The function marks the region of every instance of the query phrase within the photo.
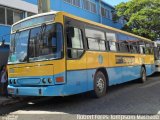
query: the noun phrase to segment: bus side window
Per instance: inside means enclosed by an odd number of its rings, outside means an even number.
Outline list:
[[[67,32],[67,50],[68,58],[71,59],[76,59],[81,57],[84,51],[83,38],[82,34],[82,30],[78,28],[72,27],[68,27]]]
[[[139,53],[138,48],[137,46],[131,45],[130,48],[130,52],[133,53]]]
[[[140,40],[138,41],[139,49],[140,54],[145,54],[145,45],[144,41]]]
[[[89,50],[102,51],[106,51],[105,41],[106,43],[105,39],[105,35],[103,31],[95,29],[96,28],[87,27],[89,28],[85,28],[85,32],[87,43],[88,41],[88,46]]]
[[[129,45],[127,41],[121,41],[120,44],[120,51],[125,53],[129,53],[130,50]]]
[[[110,51],[117,51],[117,46],[118,44],[116,42],[116,34],[114,33],[109,33],[107,32],[106,34],[107,40],[109,44],[109,47]]]
[[[137,53],[135,54],[139,53],[139,48],[137,44],[139,44],[135,41],[131,41],[133,42],[130,42],[130,52],[133,53]]]
[[[140,46],[140,52],[141,54],[145,54],[145,47],[144,46]]]

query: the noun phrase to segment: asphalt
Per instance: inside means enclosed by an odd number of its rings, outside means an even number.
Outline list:
[[[0,96],[0,107],[5,106],[9,104],[15,104],[13,103],[20,101],[17,99],[15,99],[8,97],[9,98]]]
[[[53,118],[58,119],[59,117],[63,118],[62,115],[66,117],[65,119],[67,120],[67,116],[74,115],[73,117],[68,117],[68,120],[76,117],[74,116],[81,115],[96,115],[94,114],[103,115],[147,115],[145,114],[152,115],[160,115],[160,73],[158,73],[153,75],[148,78],[148,79],[149,80],[142,84],[137,81],[130,82],[110,87],[107,95],[106,96],[99,99],[95,99],[91,97],[88,93],[76,95],[65,97],[42,98],[34,100],[24,101],[26,102],[20,102],[13,105],[11,105],[5,106],[2,110],[0,107],[0,114],[7,115],[22,115],[23,117],[24,118],[31,117],[30,120],[42,119],[43,118],[47,120]],[[37,114],[36,116],[34,115]]]

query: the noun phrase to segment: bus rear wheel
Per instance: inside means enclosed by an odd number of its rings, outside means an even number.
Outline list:
[[[141,69],[141,75],[140,82],[143,83],[147,81],[147,77],[145,68],[143,66]]]
[[[107,81],[106,83],[106,78],[104,74],[102,73],[104,72],[99,71],[97,72],[96,73],[94,79],[94,86],[93,95],[95,98],[99,98],[106,95],[107,83],[106,85]]]

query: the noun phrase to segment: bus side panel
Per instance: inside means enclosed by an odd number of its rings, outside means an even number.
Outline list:
[[[107,70],[109,78],[109,83],[110,87],[112,85],[114,85],[130,81],[140,78],[140,74],[141,66],[125,66],[121,67],[109,68]]]
[[[139,61],[138,56],[134,54],[118,53],[110,52],[109,55],[109,67],[107,71],[108,72],[109,80],[109,85],[114,85],[122,83],[140,78],[140,70],[141,68],[139,64],[140,64]]]
[[[146,55],[144,58],[146,70],[147,76],[153,74],[155,71],[155,67],[154,63],[155,65],[154,56],[152,55]]]
[[[84,54],[81,58],[77,59],[71,59],[66,61],[67,63],[67,83],[65,87],[66,92],[65,90],[65,92],[68,94],[75,94],[87,91],[87,75],[86,64],[86,60],[87,56],[85,52]]]
[[[154,65],[150,64],[152,65],[145,65],[146,69],[146,72],[147,76],[148,76],[154,73],[155,71],[155,65],[153,64]]]
[[[87,80],[86,76],[87,70],[77,70],[73,71],[67,71],[67,85],[65,85],[65,93],[70,94],[75,94],[85,92],[87,91]]]
[[[140,76],[141,66],[126,66],[122,67],[122,77],[123,81],[121,82],[125,82],[134,80],[140,78]]]
[[[87,60],[87,67],[88,71],[87,71],[88,87],[88,91],[91,90],[95,89],[94,88],[94,79],[96,71],[100,68],[106,68],[108,67],[109,59],[108,61],[109,55],[108,57],[108,52],[104,52],[90,51],[86,51],[87,57],[86,62]]]
[[[109,81],[109,86],[118,84],[122,83],[122,68],[120,67],[114,67],[112,68],[108,68],[107,70]]]
[[[88,91],[95,89],[94,88],[94,76],[96,72],[96,69],[89,69],[91,70],[87,70],[87,75],[88,79],[87,77],[88,81]]]
[[[96,69],[89,69],[87,70],[68,71],[67,74],[67,84],[65,85],[65,89],[64,94],[70,95],[68,94],[74,94],[81,93],[93,90],[94,88],[94,75],[96,71]],[[86,77],[86,72],[87,74],[87,80]]]

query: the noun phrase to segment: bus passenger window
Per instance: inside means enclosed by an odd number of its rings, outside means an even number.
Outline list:
[[[141,54],[145,54],[145,47],[144,46],[140,46],[140,52]]]
[[[138,49],[137,46],[131,45],[130,48],[130,52],[133,53],[138,53]]]
[[[90,50],[103,51],[107,50],[106,49],[105,42],[105,35],[103,31],[97,30],[94,28],[87,28],[85,29],[86,37],[88,42],[88,46]]]
[[[114,33],[106,33],[107,41],[109,41],[109,47],[110,51],[117,51],[116,42],[116,34]]]
[[[145,54],[145,43],[141,40],[138,41],[138,42],[140,50],[140,54]]]
[[[131,51],[130,50],[129,43],[126,41],[121,41],[120,44],[120,51],[123,52],[127,53]]]
[[[77,58],[81,57],[81,55],[82,55],[84,51],[83,48],[84,50],[83,40],[82,33],[81,29],[76,28],[72,27],[71,27],[67,29],[67,48],[68,58],[76,59]]]
[[[90,38],[87,38],[89,49],[94,50],[99,50],[99,45],[98,40]]]
[[[139,53],[139,49],[138,44],[136,40],[132,40],[131,42],[130,40],[130,52],[133,53]]]

